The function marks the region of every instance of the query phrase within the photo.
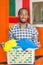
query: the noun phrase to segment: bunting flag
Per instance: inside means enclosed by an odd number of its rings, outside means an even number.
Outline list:
[[[30,5],[29,7],[30,3],[29,0],[9,0],[9,22],[11,23],[15,23],[19,21],[17,16],[18,14],[19,9],[22,8],[27,8],[29,10]]]

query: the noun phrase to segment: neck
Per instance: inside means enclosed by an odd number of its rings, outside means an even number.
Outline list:
[[[20,23],[20,27],[22,28],[26,28],[27,23]]]

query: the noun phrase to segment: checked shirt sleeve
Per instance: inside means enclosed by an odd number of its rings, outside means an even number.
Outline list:
[[[36,28],[34,26],[33,30],[33,34],[32,41],[38,46],[39,45],[38,36],[38,32]]]
[[[15,30],[13,25],[9,30],[8,36],[8,40],[14,39],[13,33],[15,33]]]

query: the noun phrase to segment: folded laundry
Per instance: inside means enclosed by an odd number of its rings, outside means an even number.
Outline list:
[[[16,40],[12,39],[13,40],[10,40],[6,42],[5,41],[4,50],[5,51],[7,52],[10,51],[12,47],[16,47],[17,45],[17,44]]]
[[[39,47],[34,44],[36,43],[34,43],[28,39],[26,38],[22,38],[16,42],[19,43],[16,45],[20,46],[23,50],[25,50],[29,48],[32,48],[35,49]]]
[[[13,48],[17,49],[21,47],[24,51],[25,50],[29,48],[35,49],[39,47],[37,46],[33,43],[33,42],[26,38],[21,38],[21,39],[17,41],[13,39],[6,42],[5,41],[4,47],[4,51],[9,52],[12,48],[15,49]]]

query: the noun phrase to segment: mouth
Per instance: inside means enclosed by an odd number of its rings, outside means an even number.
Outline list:
[[[23,21],[23,22],[27,20],[25,18],[21,20]]]

